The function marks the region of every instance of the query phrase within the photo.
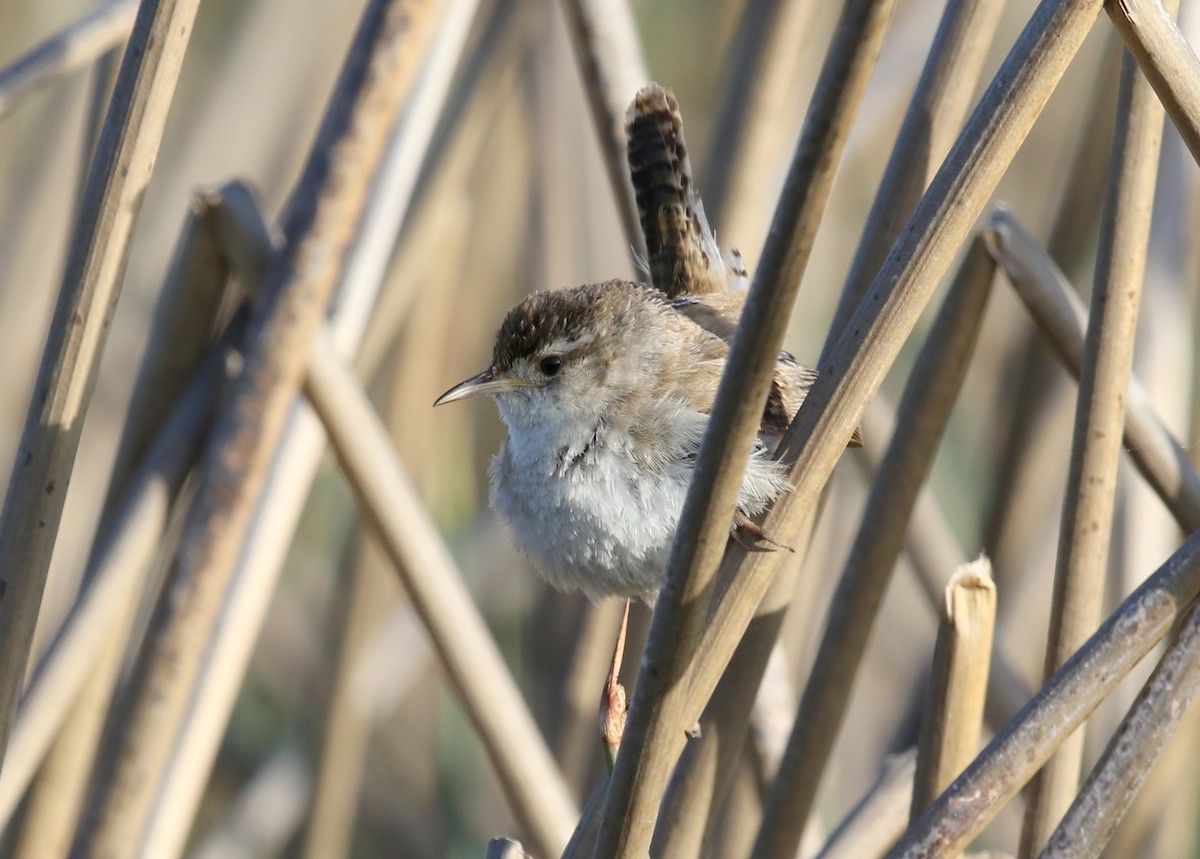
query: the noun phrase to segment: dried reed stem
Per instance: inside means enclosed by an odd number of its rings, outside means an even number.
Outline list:
[[[645,241],[642,235],[627,165],[624,142],[624,122],[626,107],[640,87],[649,82],[649,76],[637,33],[635,20],[627,0],[564,0],[563,6],[574,51],[579,65],[585,92],[624,233],[630,248],[637,258],[645,259]]]
[[[816,232],[853,117],[875,61],[892,6],[891,0],[857,0],[847,5],[827,59],[741,319],[714,404],[660,593],[623,743],[612,778],[597,847],[600,856],[640,856],[648,850],[663,790],[682,747],[684,732],[701,714],[682,679],[696,656],[696,643],[703,629],[746,460],[760,424],[766,394]],[[727,664],[732,647],[716,673]]]
[[[198,0],[147,0],[141,5],[98,146],[68,256],[66,267],[0,521],[0,753],[6,746],[23,680],[41,599],[86,411],[95,382],[100,353],[116,303],[130,238],[153,167]]]
[[[1055,405],[1055,394],[1062,389],[1052,371],[1050,353],[1036,330],[1023,327],[1018,335],[1022,342],[1013,352],[1018,355],[1014,378],[1022,380],[1013,398],[999,409],[995,421],[1001,428],[997,435],[992,469],[996,480],[988,501],[982,542],[1000,570],[1025,567],[1026,558],[1015,556],[1009,547],[1028,548],[1028,530],[1047,514],[1037,502],[1058,489],[1050,483],[1057,480],[1054,469],[1045,467],[1048,448],[1042,427]],[[1100,79],[1092,89],[1091,102],[1075,142],[1075,147],[1049,231],[1046,247],[1051,257],[1065,271],[1076,272],[1091,255],[1091,234],[1103,204],[1104,186],[1094,178],[1106,169],[1110,153],[1100,142],[1110,140],[1115,123],[1116,101],[1123,48],[1115,32],[1107,31]]]
[[[895,432],[874,478],[858,531],[834,595],[816,657],[801,699],[795,724],[764,814],[763,833],[782,826],[787,815],[794,818],[787,826],[797,838],[807,818],[832,751],[891,574],[904,545],[908,519],[935,454],[967,370],[981,324],[995,269],[981,240],[974,241],[923,346],[905,388],[898,411]]]
[[[990,219],[988,229],[989,247],[1064,366],[1074,376],[1079,377],[1083,358],[1086,315],[1076,293],[1046,254],[1006,210],[997,210]],[[1136,467],[1161,499],[1185,533],[1200,527],[1200,476],[1183,450],[1157,415],[1145,391],[1135,378],[1131,378],[1128,387],[1124,434],[1126,448]]]
[[[487,749],[515,813],[539,855],[558,855],[566,843],[578,814],[540,734],[453,561],[402,468],[357,379],[332,350],[325,335],[317,335],[305,390],[325,425],[339,460],[359,499],[363,514],[370,520],[402,578],[466,710]]]
[[[1109,176],[1076,411],[1074,435],[1062,523],[1045,661],[1045,676],[1050,677],[1092,632],[1100,620],[1105,589],[1118,467],[1121,457],[1126,398],[1148,242],[1163,124],[1163,108],[1129,56],[1123,63]],[[1077,791],[1083,748],[1083,731],[1067,740],[1031,785],[1021,843],[1021,856],[1032,857],[1046,841]]]
[[[890,249],[950,147],[958,135],[980,77],[987,52],[1004,6],[1004,0],[948,0],[870,211],[837,306],[822,355],[822,364],[879,270]]]
[[[1194,606],[1185,618],[1175,639],[1164,654],[1064,817],[1040,855],[1040,859],[1073,859],[1098,856],[1138,793],[1200,688],[1200,606]]]
[[[1110,0],[1105,5],[1111,19],[1143,73],[1155,91],[1194,158],[1200,161],[1200,61],[1180,30],[1167,6],[1159,0]]]
[[[916,750],[909,750],[886,761],[882,772],[877,780],[833,832],[815,859],[872,859],[883,854],[903,832],[907,822],[916,764]]]
[[[982,99],[838,343],[784,441],[781,452],[796,488],[777,503],[763,524],[774,533],[788,537],[787,522],[812,505],[870,397],[874,393],[959,246],[1099,13],[1098,2],[1065,3],[1047,0],[1038,9]],[[745,558],[727,597],[715,612],[706,637],[718,641],[745,626],[738,618],[773,573],[770,557]],[[792,856],[799,842],[804,816],[788,812],[788,790],[774,790],[754,854],[756,858]],[[717,656],[703,653],[697,671],[724,664]]]
[[[324,448],[326,435],[312,410],[302,401],[294,405],[272,461],[269,476],[233,576],[226,611],[220,617],[173,755],[170,759],[146,841],[148,855],[175,855],[182,851],[271,598]],[[456,0],[442,13],[439,31],[402,120],[395,125],[357,234],[346,254],[340,286],[331,312],[330,333],[337,347],[347,356],[356,350],[372,312],[401,226],[411,211],[419,173],[443,107],[477,0]],[[228,247],[243,246],[240,256],[251,258],[274,253],[268,229],[248,194],[226,195],[217,225]],[[254,266],[239,263],[242,280]]]
[[[312,337],[320,325],[391,132],[419,71],[427,39],[430,2],[378,0],[369,4],[284,227],[289,247],[273,261],[264,298],[251,321],[244,367],[232,391],[227,409],[217,424],[200,485],[184,526],[177,560],[150,632],[144,665],[132,684],[129,713],[114,744],[119,750],[97,796],[95,826],[85,834],[83,855],[106,855],[129,850],[142,842],[157,790],[178,735],[273,456],[294,399],[300,387]]]
[[[913,819],[962,771],[978,752],[995,622],[996,591],[987,557],[960,566],[947,585],[933,658],[929,691],[921,729],[910,814]]]
[[[82,593],[31,680],[15,721],[6,767],[0,777],[0,829],[4,828],[93,670],[94,661],[118,621],[121,609],[134,602],[145,575],[154,561],[166,526],[169,505],[199,450],[224,378],[222,355],[213,352],[179,401],[137,470],[119,511],[115,512],[108,539],[96,545]]]
[[[887,856],[892,859],[945,856],[966,846],[1033,775],[1063,741],[1078,727],[1113,688],[1169,631],[1187,605],[1200,593],[1200,532],[1196,533],[1110,615],[1099,629],[1046,684],[1020,713],[910,828],[903,839]]]
[[[157,305],[121,439],[101,519],[100,534],[105,534],[113,505],[128,492],[130,479],[162,428],[210,349],[230,267],[222,258],[208,216],[217,203],[221,191],[197,193]],[[66,855],[73,836],[126,647],[138,600],[129,599],[118,613],[108,640],[100,649],[86,685],[46,759],[30,797],[21,828],[17,856],[41,859]]]
[[[130,35],[139,5],[137,0],[112,0],[98,6],[94,11],[54,34],[0,71],[0,117],[4,116],[29,93],[91,63],[118,46]]]

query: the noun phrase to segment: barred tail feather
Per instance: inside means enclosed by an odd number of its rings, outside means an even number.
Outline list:
[[[729,288],[732,273],[724,260],[707,221],[696,189],[683,135],[682,121],[675,96],[655,83],[639,90],[627,113],[626,123],[629,166],[641,223],[647,246],[647,264],[653,284],[670,297],[710,293]]]

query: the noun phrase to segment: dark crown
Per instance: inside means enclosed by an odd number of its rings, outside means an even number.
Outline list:
[[[583,333],[597,326],[599,312],[604,308],[606,325],[611,324],[617,330],[624,325],[630,311],[650,298],[656,303],[662,300],[661,293],[648,286],[628,281],[616,280],[564,290],[539,291],[530,295],[509,311],[498,331],[493,353],[493,368],[498,371],[506,370],[519,360],[537,355],[553,343],[563,340],[570,341],[579,339]],[[608,332],[595,332],[601,336]]]

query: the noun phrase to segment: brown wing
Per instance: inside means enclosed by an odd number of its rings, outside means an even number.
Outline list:
[[[760,431],[767,438],[777,441],[790,425],[817,377],[817,371],[800,364],[790,353],[781,352],[776,365],[774,379],[767,399]],[[691,296],[673,301],[671,307],[720,339],[722,349],[717,377],[723,368],[727,345],[735,331],[744,301],[743,294],[726,292],[699,296]],[[860,429],[856,428],[848,446],[861,447],[863,442]],[[712,395],[715,396],[716,381],[712,385]]]

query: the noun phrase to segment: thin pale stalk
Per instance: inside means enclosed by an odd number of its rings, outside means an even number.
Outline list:
[[[540,734],[445,545],[406,476],[357,379],[332,350],[325,335],[317,335],[305,390],[327,429],[338,458],[359,499],[363,514],[371,521],[402,578],[466,710],[484,744],[505,789],[505,795],[539,855],[558,855],[566,844],[577,814],[565,785]]]
[[[1010,401],[997,404],[996,424],[1001,428],[997,434],[993,461],[994,487],[987,502],[982,543],[1001,571],[1027,568],[1025,552],[1034,541],[1030,532],[1045,520],[1048,505],[1040,500],[1052,497],[1058,477],[1049,460],[1060,455],[1051,449],[1043,427],[1058,406],[1057,397],[1064,387],[1049,369],[1054,362],[1038,332],[1022,326],[1014,353],[1016,389]],[[1118,36],[1108,31],[1101,79],[1094,86],[1086,117],[1076,139],[1075,148],[1046,245],[1050,255],[1064,271],[1077,272],[1091,257],[1091,236],[1102,207],[1104,185],[1094,179],[1106,169],[1110,151],[1100,142],[1112,139],[1123,50]]]
[[[769,205],[762,205],[762,181],[766,171],[784,158],[794,131],[781,129],[780,115],[795,116],[794,95],[800,58],[804,55],[817,5],[813,0],[746,0],[736,33],[719,79],[726,82],[719,115],[713,125],[713,139],[700,177],[709,218],[721,234],[744,248],[748,242],[761,243],[761,231],[751,226],[769,214]]]
[[[978,83],[1004,4],[1003,0],[948,0],[870,211],[837,306],[822,355],[822,364],[879,270],[897,236],[912,213],[943,158],[958,135]]]
[[[102,4],[89,14],[54,34],[0,71],[0,117],[4,116],[29,93],[91,63],[122,43],[130,35],[138,9],[138,0],[114,0]]]
[[[803,693],[788,746],[767,802],[762,835],[787,829],[790,837],[799,838],[832,752],[887,585],[903,547],[908,520],[936,452],[971,359],[996,269],[981,240],[973,243],[922,348],[905,387],[896,420],[897,427],[873,481],[859,529],[835,591],[819,648]],[[772,849],[787,851],[787,839]],[[769,849],[763,841],[756,849]]]
[[[659,596],[622,746],[610,785],[597,850],[601,856],[642,856],[649,848],[661,798],[686,731],[701,714],[682,680],[696,656],[696,645],[705,624],[746,461],[760,424],[766,395],[816,233],[853,118],[875,62],[892,9],[891,0],[855,0],[847,5],[830,49],[744,309],[708,423]]]
[[[309,859],[350,855],[363,771],[366,761],[371,722],[370,715],[362,705],[356,684],[355,667],[364,649],[377,633],[390,607],[394,604],[382,570],[368,559],[360,548],[353,563],[349,582],[341,601],[334,679],[323,719],[321,749],[306,826],[303,855]]]
[[[982,830],[1133,667],[1161,640],[1200,591],[1200,534],[1199,530],[1109,616],[1098,630],[1045,685],[1011,722],[910,828],[902,840],[888,855],[889,859],[926,859],[950,855],[962,849]]]
[[[645,259],[645,245],[637,215],[637,210],[627,166],[624,142],[624,120],[626,107],[640,87],[650,81],[636,28],[636,22],[627,0],[564,0],[563,7],[593,122],[626,240],[637,258]]]
[[[1194,606],[1184,620],[1178,634],[1161,659],[1049,841],[1038,859],[1079,859],[1098,856],[1137,795],[1200,689],[1200,606]]]
[[[960,567],[947,585],[933,658],[929,691],[920,736],[910,815],[914,819],[962,771],[978,752],[995,622],[996,590],[991,577],[991,565],[985,556]]]
[[[105,639],[109,637],[123,607],[135,602],[140,584],[153,563],[166,526],[169,506],[187,470],[196,457],[224,378],[222,359],[214,353],[194,379],[140,465],[120,510],[114,515],[109,540],[97,545],[83,592],[31,680],[15,721],[7,764],[0,776],[0,831],[5,827],[51,744],[88,681],[96,657]]]
[[[188,708],[174,755],[170,758],[146,841],[147,855],[172,856],[182,853],[260,629],[327,440],[317,418],[304,402],[294,404],[271,463],[269,476],[234,574],[225,612],[219,617],[213,643]],[[462,33],[469,27],[479,0],[457,0],[445,11],[430,57],[401,121],[392,128],[390,145],[373,187],[356,237],[348,251],[329,325],[336,346],[347,356],[356,350],[372,312],[401,226],[409,216],[418,176],[445,101],[454,67],[462,53]],[[261,213],[229,211],[233,242],[247,242],[271,233],[269,229],[251,224]],[[269,247],[252,253],[272,253]]]
[[[1075,291],[1047,255],[1006,210],[997,210],[987,226],[989,247],[1065,368],[1077,379],[1080,375],[1084,349],[1086,313]],[[1131,378],[1128,386],[1124,433],[1125,447],[1138,470],[1159,496],[1185,533],[1200,527],[1200,477],[1185,452],[1156,413],[1145,391],[1135,378]]]
[[[916,764],[916,750],[910,750],[888,760],[879,778],[837,827],[815,859],[875,859],[891,847],[903,832],[907,822]]]
[[[1109,0],[1105,6],[1114,25],[1121,35],[1143,74],[1155,91],[1194,158],[1200,162],[1200,61],[1175,22],[1173,13],[1159,0]]]
[[[84,833],[80,855],[123,855],[140,847],[152,816],[155,795],[175,746],[277,445],[302,381],[311,339],[321,324],[396,121],[415,82],[427,45],[432,2],[379,0],[368,5],[283,229],[289,243],[286,251],[273,259],[264,297],[250,321],[244,365],[216,427],[195,499],[184,523],[179,552],[149,632],[142,665],[132,681],[127,714],[113,743],[116,754],[102,775],[94,806],[94,826]]]
[[[1148,243],[1163,123],[1163,108],[1128,55],[1123,63],[1111,162],[1077,403],[1073,443],[1062,522],[1045,660],[1045,676],[1051,676],[1092,632],[1100,620],[1105,588],[1128,386]],[[1030,786],[1021,843],[1021,856],[1032,857],[1046,841],[1076,793],[1083,752],[1082,731],[1066,742]]]
[[[308,808],[311,790],[311,779],[306,756],[295,746],[290,744],[275,753],[254,772],[231,802],[222,819],[196,843],[188,855],[190,859],[249,859],[254,856],[284,856],[292,836],[299,827]],[[348,854],[325,854],[331,857]]]
[[[6,747],[26,669],[37,617],[84,419],[97,376],[99,358],[119,292],[131,236],[153,168],[199,0],[147,0],[141,4],[98,146],[68,254],[68,259],[0,520],[0,752]]]

